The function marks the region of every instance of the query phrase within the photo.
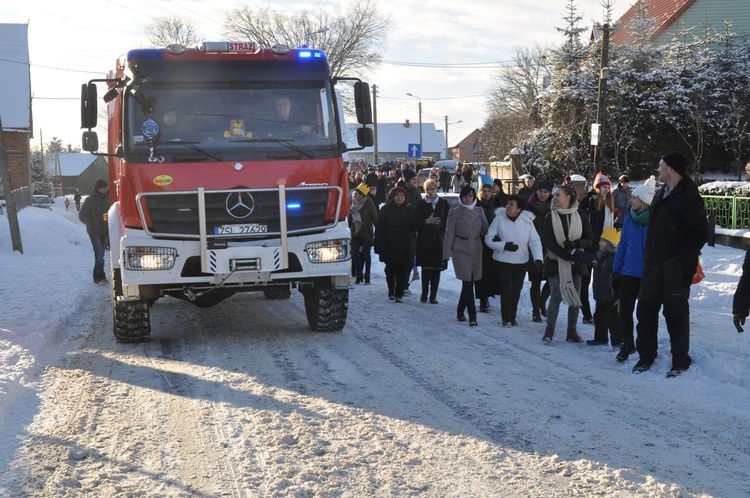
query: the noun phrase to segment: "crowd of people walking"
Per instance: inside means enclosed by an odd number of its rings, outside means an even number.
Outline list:
[[[518,193],[506,194],[500,179],[473,187],[480,175],[457,169],[453,176],[435,172],[423,183],[424,197],[416,187],[416,172],[407,166],[393,187],[379,186],[380,177],[366,178],[354,188],[350,221],[352,232],[352,275],[356,284],[370,283],[370,247],[384,264],[388,298],[399,304],[410,294],[409,283],[421,280],[420,303],[437,304],[441,274],[451,263],[456,278],[461,281],[461,292],[456,304],[456,321],[478,326],[478,313],[490,313],[490,298],[499,297],[499,327],[519,326],[518,310],[524,284],[528,278],[532,323],[546,322],[541,339],[550,344],[555,338],[560,305],[566,304],[565,339],[569,342],[616,349],[616,361],[625,363],[632,354],[639,354],[633,372],[647,371],[657,358],[658,312],[663,309],[671,344],[672,364],[668,376],[675,377],[689,368],[689,294],[700,251],[709,236],[704,204],[692,179],[687,174],[689,159],[676,151],[662,156],[658,169],[659,189],[653,176],[633,190],[628,175],[621,175],[616,186],[601,172],[594,177],[591,191],[582,196],[569,176],[559,183],[523,174]],[[456,190],[460,201],[452,209],[438,191]],[[585,340],[578,325],[579,316],[584,324],[593,324],[592,338]],[[593,313],[589,301],[590,286],[595,301]],[[380,203],[373,191],[383,195]]]

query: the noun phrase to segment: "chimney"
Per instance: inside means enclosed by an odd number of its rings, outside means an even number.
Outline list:
[[[404,127],[407,128],[411,127],[410,126],[410,122],[409,119],[406,119],[404,123]]]

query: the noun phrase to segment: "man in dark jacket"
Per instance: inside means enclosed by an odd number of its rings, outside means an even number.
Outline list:
[[[734,324],[738,332],[744,332],[743,326],[747,317],[750,313],[750,248],[747,249],[742,268],[742,274],[738,283],[733,299],[733,310]]]
[[[104,270],[104,257],[105,249],[109,245],[107,213],[110,205],[109,200],[109,188],[106,180],[98,179],[91,194],[84,202],[79,213],[79,219],[85,224],[94,250],[95,262],[93,273],[93,281],[97,284],[108,284]]]
[[[656,194],[650,208],[650,220],[644,252],[644,263],[640,297],[637,305],[638,335],[636,347],[640,357],[632,372],[639,373],[649,370],[657,355],[658,314],[662,305],[671,344],[672,366],[667,376],[675,377],[689,368],[692,362],[689,353],[689,306],[688,299],[700,252],[708,237],[708,227],[704,203],[693,180],[687,176],[689,158],[678,152],[670,152],[663,156],[658,167],[659,181],[666,183]]]

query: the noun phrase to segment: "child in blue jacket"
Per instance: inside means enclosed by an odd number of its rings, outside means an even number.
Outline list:
[[[631,194],[631,209],[628,215],[624,218],[621,236],[612,271],[612,288],[619,292],[620,304],[620,317],[623,340],[623,345],[616,358],[618,362],[625,362],[631,354],[635,353],[634,325],[633,316],[636,300],[639,293],[643,266],[643,262],[649,219],[649,209],[655,195],[655,188],[649,185],[636,187]]]

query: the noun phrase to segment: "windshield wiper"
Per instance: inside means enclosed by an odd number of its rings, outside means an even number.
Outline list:
[[[270,138],[246,138],[242,139],[230,140],[230,142],[235,143],[279,143],[294,151],[304,155],[311,159],[315,158],[313,154],[298,147],[292,144],[293,140],[292,139]]]
[[[188,148],[205,155],[205,156],[213,159],[217,161],[221,161],[222,157],[218,155],[213,154],[195,145],[196,142],[191,142],[180,140],[170,140],[162,142],[162,145],[183,145]]]

